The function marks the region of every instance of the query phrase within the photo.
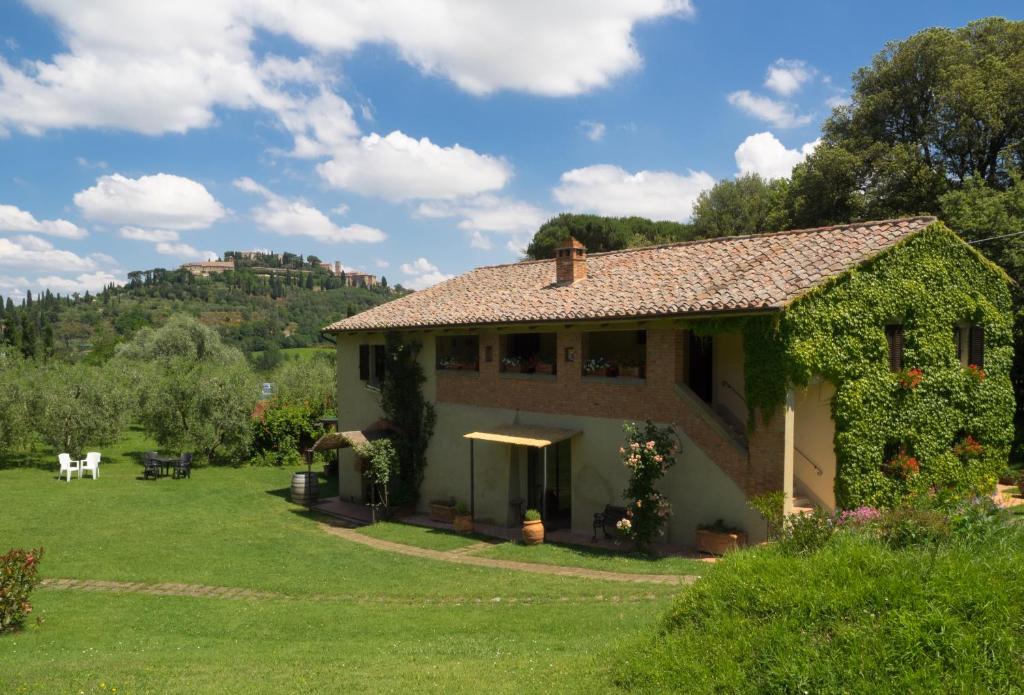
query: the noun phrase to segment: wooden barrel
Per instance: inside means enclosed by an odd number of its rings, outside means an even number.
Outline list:
[[[309,506],[317,502],[318,498],[318,477],[316,473],[297,472],[292,475],[291,494],[291,499],[293,503],[305,506]]]

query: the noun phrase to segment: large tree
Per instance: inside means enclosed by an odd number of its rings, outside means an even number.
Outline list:
[[[563,213],[543,224],[535,234],[525,253],[530,259],[552,258],[555,254],[555,248],[569,236],[573,236],[585,245],[590,253],[691,239],[690,225],[669,221],[654,221],[639,217],[614,218],[590,215]]]
[[[694,206],[692,216],[692,233],[695,238],[709,238],[725,236],[753,234],[781,230],[790,226],[784,203],[789,183],[786,179],[767,180],[756,174],[748,174],[735,179],[720,181],[711,189],[701,193]]]

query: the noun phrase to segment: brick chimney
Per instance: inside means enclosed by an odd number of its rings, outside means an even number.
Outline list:
[[[558,284],[571,284],[587,277],[587,271],[586,250],[583,244],[574,238],[570,236],[563,243],[556,248],[556,280]]]

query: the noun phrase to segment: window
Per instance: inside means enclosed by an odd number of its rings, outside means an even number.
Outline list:
[[[964,367],[972,365],[984,368],[984,330],[981,326],[966,324],[955,325],[953,337],[957,358]]]
[[[556,333],[519,333],[501,336],[501,358],[500,371],[506,373],[544,374],[551,375],[556,374]]]
[[[386,374],[386,351],[384,345],[372,345],[364,344],[359,346],[359,379],[374,387],[379,387]]]
[[[894,372],[902,370],[904,365],[903,350],[904,352],[904,337],[903,326],[898,324],[892,324],[885,327],[886,338],[888,346],[888,357],[890,370]]]
[[[435,343],[436,347],[436,366],[438,370],[465,371],[479,371],[479,337],[474,335],[458,335],[456,336],[438,336]]]
[[[583,334],[583,376],[634,378],[646,378],[646,331],[606,331],[588,332]]]
[[[973,365],[980,368],[984,368],[984,330],[982,326],[971,325],[968,334],[969,338],[968,355],[968,364]]]
[[[711,404],[713,397],[713,363],[714,341],[712,336],[700,336],[692,331],[687,331],[686,356],[684,367],[684,383],[705,402]]]

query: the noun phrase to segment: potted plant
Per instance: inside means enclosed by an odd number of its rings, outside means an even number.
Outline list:
[[[445,523],[453,523],[454,521],[456,506],[454,498],[447,500],[435,500],[430,502],[430,519]]]
[[[587,360],[584,364],[584,375],[603,377],[608,376],[608,372],[610,366],[607,360],[602,357],[595,357]]]
[[[699,526],[697,530],[697,549],[702,552],[715,555],[722,555],[729,551],[737,549],[746,544],[746,535],[742,530],[728,526],[719,518],[714,524]]]
[[[469,509],[465,504],[460,502],[456,505],[454,513],[453,524],[455,530],[462,533],[472,533],[474,529],[474,521]]]
[[[619,362],[619,374],[621,377],[632,378],[641,378],[641,369],[640,365],[637,361],[625,359]]]
[[[534,372],[538,374],[553,374],[554,368],[553,364],[539,360],[535,362],[534,368]]]
[[[528,509],[525,514],[522,526],[522,540],[525,545],[534,545],[542,543],[544,539],[544,527],[540,512],[535,509]]]
[[[518,373],[523,371],[523,361],[521,357],[515,356],[506,356],[501,359],[501,371],[503,372]]]

